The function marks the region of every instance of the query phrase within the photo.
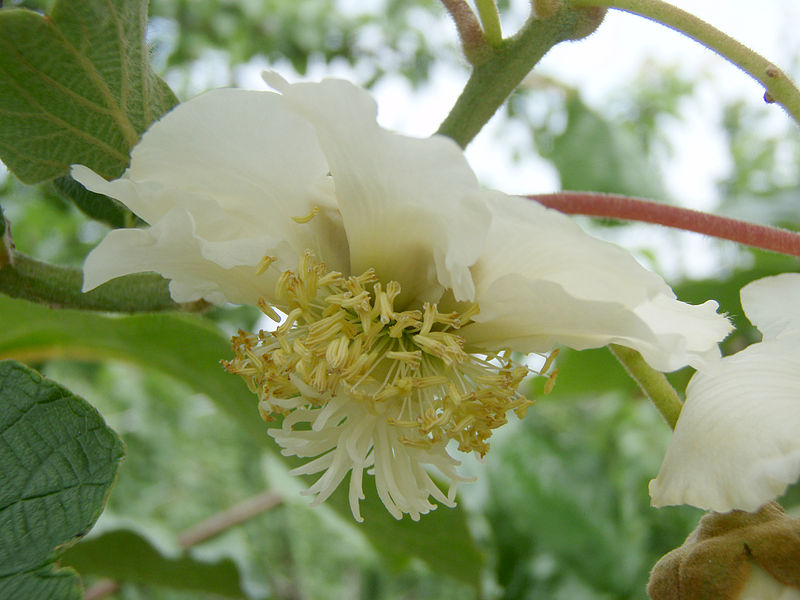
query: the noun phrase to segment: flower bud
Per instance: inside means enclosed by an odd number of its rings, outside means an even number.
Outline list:
[[[579,40],[587,37],[599,27],[606,15],[607,9],[603,7],[574,7],[573,10],[575,14],[575,23],[570,34],[566,39],[571,40]]]
[[[554,15],[562,5],[562,0],[532,0],[532,5],[533,13],[537,19],[544,20],[548,19]]]
[[[664,556],[653,568],[647,590],[651,600],[800,600],[800,520],[789,517],[777,503],[770,502],[754,513],[735,511],[728,513],[709,513],[702,518],[698,526],[687,538],[683,545]]]

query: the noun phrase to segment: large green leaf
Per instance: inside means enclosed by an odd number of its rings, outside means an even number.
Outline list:
[[[276,451],[275,443],[265,433],[266,428],[257,415],[255,399],[240,379],[225,372],[218,363],[222,359],[231,358],[230,341],[212,325],[198,316],[178,314],[139,315],[115,317],[65,310],[56,311],[40,305],[0,296],[0,313],[3,323],[0,329],[0,356],[31,359],[60,358],[78,358],[92,360],[120,359],[167,373],[188,384],[192,389],[206,394],[240,423],[244,429],[268,450]],[[375,493],[367,491],[368,499],[362,502],[362,514],[367,522],[359,527],[378,550],[395,562],[418,556],[435,570],[475,586],[479,585],[483,559],[468,530],[464,512],[460,509],[440,508],[416,523],[406,519],[397,522],[388,514]],[[346,493],[341,489],[327,502],[347,519],[351,519]],[[290,459],[284,459],[290,467],[298,464]]]
[[[100,535],[83,541],[66,551],[61,558],[61,563],[73,567],[81,573],[109,577],[119,581],[144,583],[150,585],[158,585],[219,595],[228,598],[248,598],[247,593],[242,589],[238,568],[230,558],[213,562],[201,561],[194,558],[187,552],[181,552],[174,555],[163,550],[142,532],[126,528],[106,531]],[[126,560],[119,559],[126,556]]]
[[[61,386],[43,379],[39,374],[15,361],[1,361],[0,366],[0,598],[80,598],[80,586],[74,573],[54,569],[55,549],[81,537],[91,528],[101,511],[123,455],[123,443],[90,405]]]
[[[129,151],[149,124],[177,102],[167,85],[150,70],[145,34],[148,3],[144,0],[57,0],[47,17],[25,9],[6,9],[0,13],[0,157],[23,182],[33,183],[64,175],[72,163],[83,163],[107,178],[117,177],[128,164]]]

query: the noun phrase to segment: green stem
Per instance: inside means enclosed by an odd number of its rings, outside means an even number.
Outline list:
[[[613,355],[620,361],[627,371],[640,387],[648,398],[652,401],[670,427],[674,430],[682,408],[682,403],[678,395],[663,373],[659,372],[648,365],[637,351],[623,346],[612,344],[608,346]]]
[[[117,278],[87,293],[82,293],[82,272],[77,269],[56,266],[41,262],[13,251],[10,264],[0,268],[0,292],[11,296],[45,304],[55,308],[71,308],[115,312],[150,312],[180,309],[170,296],[167,281],[157,274],[137,274]]]
[[[529,72],[548,51],[559,42],[584,37],[598,26],[605,12],[594,9],[583,9],[564,6],[550,18],[543,21],[532,17],[517,34],[494,47],[486,60],[475,66],[465,87],[450,113],[441,125],[437,133],[451,137],[463,148],[467,146]]]
[[[498,47],[503,42],[502,33],[498,10],[495,0],[475,0],[478,13],[483,27],[485,40],[493,47]]]
[[[734,64],[762,84],[766,90],[765,101],[779,104],[800,124],[800,91],[786,75],[776,66],[765,58],[706,22],[685,11],[660,0],[569,0],[574,6],[614,8],[642,16],[660,23],[684,34],[717,53]],[[755,3],[752,10],[758,10]]]

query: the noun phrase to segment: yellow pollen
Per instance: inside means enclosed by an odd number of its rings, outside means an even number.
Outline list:
[[[492,431],[506,422],[508,410],[521,416],[532,402],[516,390],[529,371],[513,362],[510,351],[475,354],[465,351],[465,340],[455,331],[467,326],[479,311],[478,304],[467,305],[462,311],[440,312],[436,304],[426,304],[419,310],[395,306],[402,290],[399,282],[382,283],[373,269],[353,277],[329,270],[307,250],[299,259],[297,271],[285,270],[277,281],[272,303],[262,298],[257,305],[265,314],[277,320],[278,310],[288,317],[275,331],[250,334],[241,331],[232,339],[235,357],[224,365],[228,371],[241,376],[260,399],[258,410],[264,420],[273,420],[275,415],[290,415],[294,410],[320,408],[334,398],[346,396],[349,402],[361,403],[372,414],[381,416],[389,424],[404,429],[402,439],[408,446],[426,448],[455,439],[461,451],[485,454]],[[265,257],[257,269],[272,262]]]
[[[296,223],[300,224],[304,224],[309,222],[318,214],[320,210],[318,206],[313,206],[309,214],[303,216],[295,217],[291,217]]]

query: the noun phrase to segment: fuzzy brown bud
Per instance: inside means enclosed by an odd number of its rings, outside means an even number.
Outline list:
[[[647,590],[651,600],[738,600],[747,596],[751,575],[763,569],[766,581],[771,579],[777,588],[784,587],[800,591],[800,520],[789,517],[777,503],[771,502],[754,513],[735,511],[723,514],[709,513],[702,518],[698,526],[688,537],[682,546],[668,553],[653,568]]]

